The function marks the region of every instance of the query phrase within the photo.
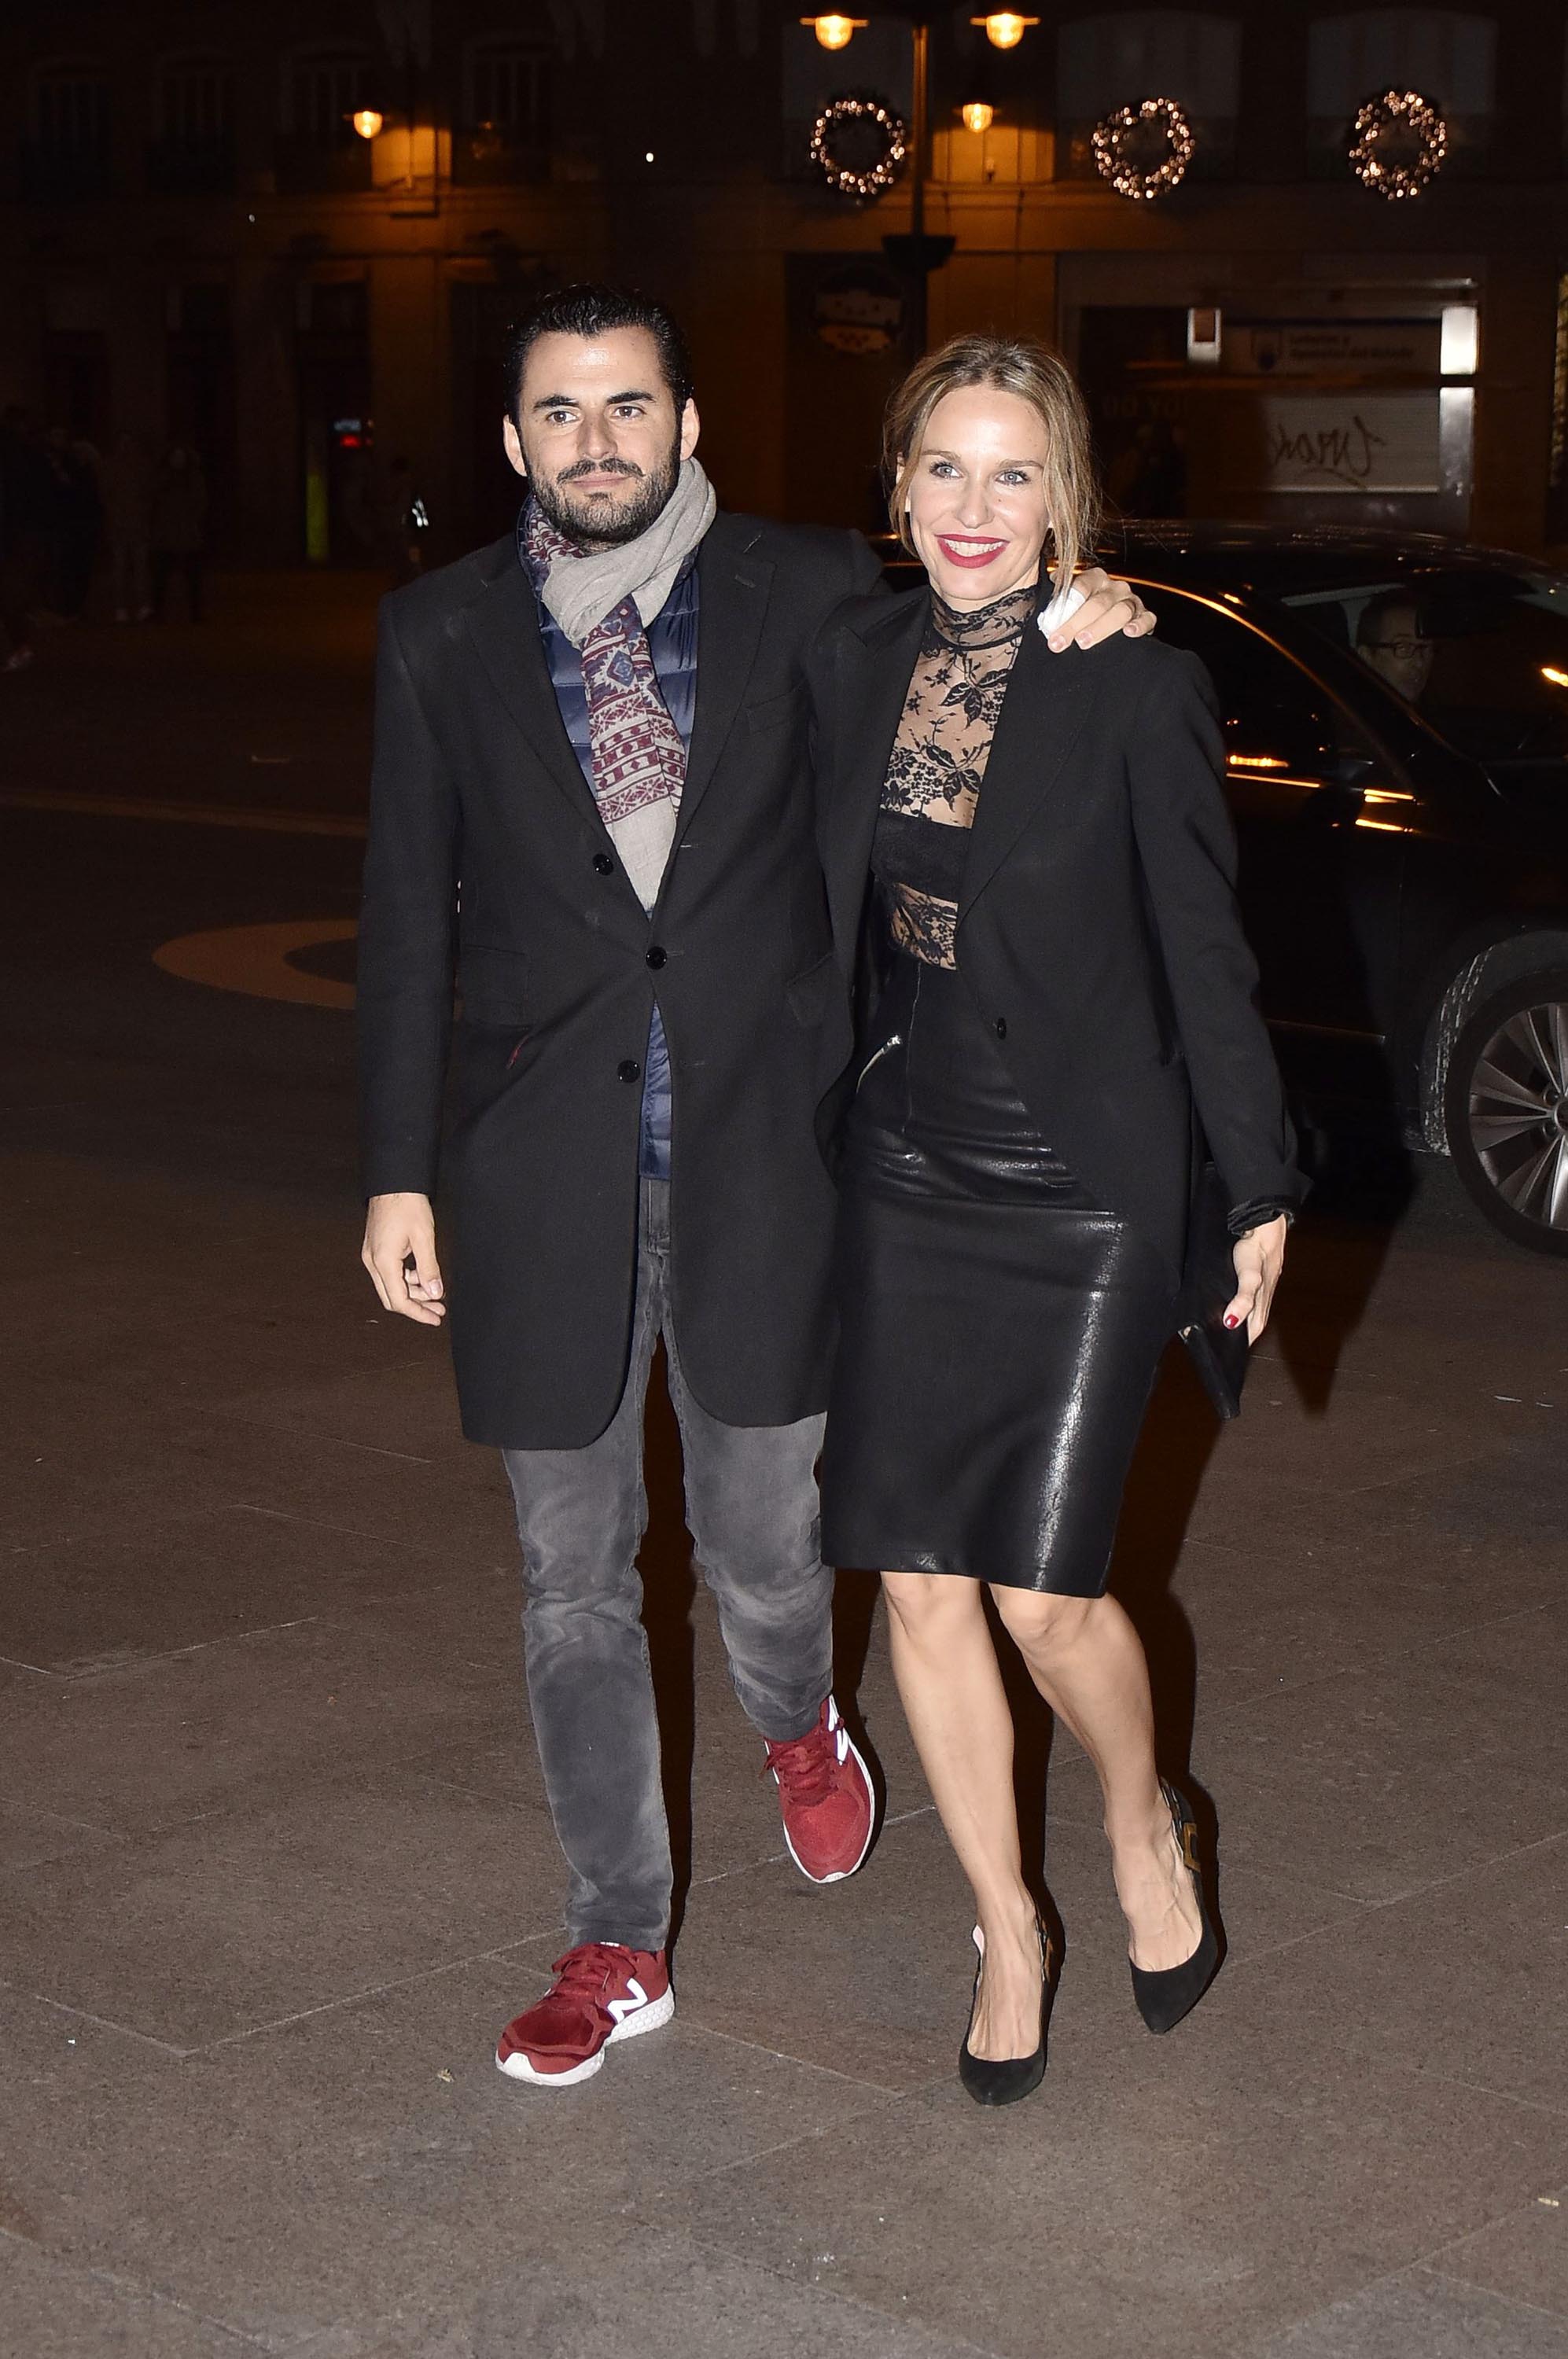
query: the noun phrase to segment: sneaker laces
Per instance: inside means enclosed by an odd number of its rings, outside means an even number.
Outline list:
[[[829,1799],[833,1789],[833,1771],[838,1756],[834,1741],[821,1722],[799,1739],[768,1745],[768,1756],[762,1774],[773,1771],[797,1807],[814,1808]]]
[[[613,1978],[626,1971],[617,1962],[627,1954],[620,1945],[596,1942],[579,1945],[553,1962],[551,1972],[557,1978],[557,1994],[581,1995],[601,2005]]]

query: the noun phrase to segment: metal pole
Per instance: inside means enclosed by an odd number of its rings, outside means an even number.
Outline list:
[[[914,357],[919,358],[926,350],[928,332],[929,271],[924,255],[925,218],[924,180],[929,100],[929,27],[920,21],[913,26],[911,240],[916,261],[913,275],[913,307],[911,325]]]

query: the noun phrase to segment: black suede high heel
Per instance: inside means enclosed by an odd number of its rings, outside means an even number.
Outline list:
[[[1129,1962],[1135,2000],[1148,2029],[1160,2035],[1169,2031],[1196,2006],[1214,1979],[1223,1958],[1219,1934],[1207,1907],[1201,1864],[1197,1854],[1197,1825],[1192,1805],[1183,1792],[1170,1780],[1160,1781],[1169,1808],[1183,1864],[1192,1875],[1203,1926],[1197,1948],[1186,1961],[1167,1970],[1143,1970]]]
[[[1042,1987],[1040,2042],[1033,2053],[1024,2058],[996,2060],[978,2059],[971,2053],[967,2028],[959,2052],[959,2079],[975,2102],[986,2106],[1001,2106],[1023,2099],[1040,2086],[1045,2071],[1046,2025],[1051,1995],[1051,1944],[1044,1927],[1036,1921],[1041,1957]],[[972,2028],[985,1957],[978,1926],[972,1935],[980,1956],[976,1970],[970,2021]]]

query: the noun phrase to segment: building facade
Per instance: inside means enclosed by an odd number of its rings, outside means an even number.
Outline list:
[[[1060,342],[1086,385],[1112,498],[1127,514],[1402,522],[1534,549],[1568,539],[1568,11],[1519,0],[1461,8],[1352,8],[1301,0],[1088,10],[1064,0],[1004,52],[959,9],[927,8],[926,138],[879,192],[835,191],[810,152],[813,125],[835,99],[856,95],[909,122],[915,109],[913,12],[872,10],[837,51],[774,0],[14,0],[0,22],[0,397],[102,446],[120,432],[200,446],[212,487],[215,544],[248,562],[374,562],[389,481],[419,491],[441,555],[503,527],[517,500],[500,453],[497,355],[506,323],[538,288],[589,275],[633,280],[670,299],[691,330],[709,466],[727,503],[804,519],[875,523],[880,405],[918,338],[974,327],[1033,332]],[[1420,92],[1441,120],[1443,163],[1419,193],[1391,199],[1365,185],[1346,157],[1358,109],[1385,91]],[[1179,106],[1192,145],[1180,184],[1149,198],[1118,193],[1095,163],[1095,129],[1132,176],[1172,152],[1167,115],[1116,136],[1116,112],[1157,98]],[[853,170],[880,162],[887,135],[864,117],[828,125],[829,152]],[[908,254],[918,175],[925,233],[943,243],[922,295]],[[1373,152],[1419,172],[1434,142],[1393,124]]]

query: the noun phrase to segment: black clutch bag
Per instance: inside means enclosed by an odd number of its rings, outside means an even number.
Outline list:
[[[1223,1313],[1236,1291],[1234,1244],[1228,1226],[1230,1205],[1214,1163],[1203,1161],[1191,1210],[1185,1266],[1176,1305],[1176,1331],[1188,1351],[1217,1415],[1225,1421],[1238,1417],[1249,1355],[1247,1322],[1230,1330],[1225,1326]]]

